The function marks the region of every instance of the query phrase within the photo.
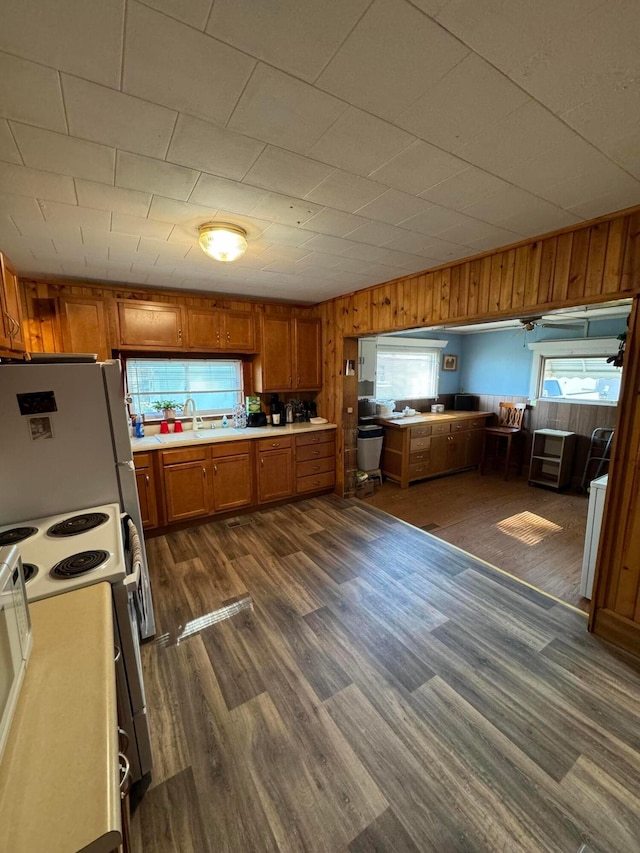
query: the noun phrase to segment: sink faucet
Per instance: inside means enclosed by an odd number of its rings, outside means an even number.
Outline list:
[[[182,410],[184,416],[192,415],[192,430],[194,431],[204,426],[204,422],[202,418],[197,415],[197,409],[196,404],[193,398],[189,396],[185,400]]]

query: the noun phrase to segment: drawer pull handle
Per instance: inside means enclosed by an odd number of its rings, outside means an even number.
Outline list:
[[[206,468],[204,467],[202,467],[202,470],[203,478],[207,479],[206,478]]]
[[[217,468],[217,465],[214,465],[214,474],[218,475],[217,474],[218,470]]]
[[[274,447],[279,447],[280,445],[280,443],[278,442],[272,442],[271,446]]]
[[[147,487],[149,487],[150,481],[149,474],[145,475],[145,482]]]
[[[320,466],[314,466],[313,470],[318,471],[320,470]]]
[[[128,758],[124,753],[120,752],[119,755],[119,763],[120,777],[119,786],[122,800],[126,796],[127,790],[127,785],[130,775],[130,764]]]

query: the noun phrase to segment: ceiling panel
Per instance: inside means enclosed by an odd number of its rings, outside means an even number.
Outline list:
[[[470,51],[464,45],[416,8],[402,0],[375,0],[316,82],[320,87],[347,101],[384,118],[393,119],[409,106],[460,61]]]
[[[128,151],[153,157],[164,158],[177,118],[176,112],[129,95],[68,75],[62,74],[61,78],[69,130],[72,136],[105,144]]]
[[[250,0],[63,0],[7,0],[0,30],[0,245],[23,274],[91,278],[313,302],[640,203],[640,97],[639,4],[593,0],[393,0],[284,0],[279,4]],[[230,222],[247,230],[249,248],[235,265],[217,265],[198,249],[198,227],[206,221]]]
[[[194,116],[223,123],[228,119],[255,65],[255,60],[189,27],[131,0],[127,5],[126,34],[125,40],[123,86],[125,92]]]
[[[207,27],[207,33],[311,83],[331,59],[369,4],[370,0],[281,0],[277,3],[271,2],[256,3],[251,0],[216,0]]]
[[[7,118],[55,131],[66,132],[66,122],[58,73],[52,69],[8,54],[0,52],[0,113]]]

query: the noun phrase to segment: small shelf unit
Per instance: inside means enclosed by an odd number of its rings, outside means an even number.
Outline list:
[[[567,487],[571,481],[571,472],[576,440],[576,433],[552,429],[540,429],[533,433],[529,480],[529,485],[540,485],[559,490]]]

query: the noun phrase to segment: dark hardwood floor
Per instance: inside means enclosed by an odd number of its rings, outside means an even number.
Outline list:
[[[486,851],[576,853],[583,841],[600,853],[638,850],[640,835],[640,662],[587,634],[586,616],[362,502],[327,496],[169,534],[147,542],[159,629],[157,638],[142,647],[155,763],[151,785],[132,816],[135,853],[259,853],[269,851],[336,853]]]
[[[548,489],[529,486],[526,477],[512,477],[505,483],[501,472],[489,469],[483,477],[476,470],[416,483],[405,490],[386,480],[366,502],[434,535],[587,612],[591,603],[580,595],[580,585],[588,503],[588,495],[569,491],[559,493]]]

